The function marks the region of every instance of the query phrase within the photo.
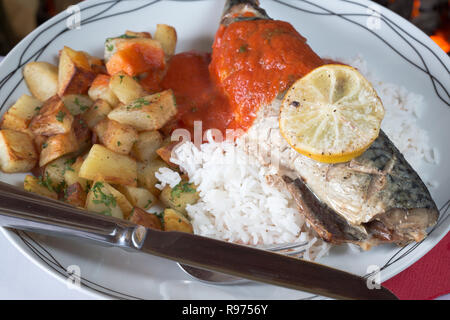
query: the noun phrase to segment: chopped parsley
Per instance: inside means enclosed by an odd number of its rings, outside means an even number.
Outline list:
[[[64,175],[66,171],[70,171],[74,172],[75,171],[72,167],[72,166],[75,162],[75,158],[71,158],[73,159],[69,159],[64,162],[65,167],[63,173]]]
[[[122,84],[124,77],[124,75],[119,75],[120,80],[120,84]]]
[[[120,36],[117,38],[124,39],[131,39],[138,38],[137,36],[124,34]]]
[[[45,187],[49,190],[53,192],[55,191],[52,185],[53,185],[53,182],[50,177],[48,173],[48,171],[45,175],[45,178],[41,176],[39,176],[38,180],[38,184]]]
[[[248,50],[248,44],[246,44],[242,45],[239,49],[240,54],[241,53],[249,51]]]
[[[64,192],[66,195],[66,189],[67,185],[65,181],[64,180],[62,181],[54,188],[55,192],[59,193]]]
[[[64,118],[66,115],[66,113],[62,111],[59,111],[57,115],[56,114],[56,118],[59,122],[63,122]]]
[[[81,112],[83,112],[89,109],[89,106],[83,105],[79,100],[77,96],[74,101],[75,104],[79,107]]]
[[[152,200],[149,199],[147,203],[144,208],[147,209],[149,208],[152,203]]]
[[[45,141],[42,145],[42,149],[44,149],[48,147],[48,143],[46,142]]]
[[[172,199],[176,198],[175,197],[179,198],[180,197],[182,193],[195,193],[196,191],[196,189],[192,187],[194,185],[191,183],[186,182],[182,182],[180,183],[172,189],[171,194]]]
[[[47,188],[49,191],[58,193],[65,192],[65,190],[67,186],[66,182],[64,180],[60,182],[55,186],[55,182],[51,179],[48,172],[46,172],[45,175],[45,177],[41,176],[38,179],[38,184]]]
[[[163,211],[159,213],[154,213],[155,216],[158,217],[161,223],[161,224],[163,227],[164,229],[164,211]]]
[[[114,50],[114,46],[115,45],[111,44],[106,43],[106,47],[107,51],[111,52]]]
[[[93,203],[96,204],[102,204],[104,205],[108,208],[102,212],[101,213],[101,214],[110,215],[112,214],[111,208],[117,206],[116,198],[112,195],[108,195],[103,192],[102,189],[105,185],[101,182],[96,182],[92,188],[93,193],[94,197]]]
[[[86,123],[83,119],[79,119],[79,124],[80,124],[82,128],[87,128],[87,124]]]
[[[121,146],[122,143],[119,141],[117,142],[117,146]]]
[[[131,104],[127,106],[127,110],[135,109],[139,109],[143,107],[143,105],[150,105],[151,103],[143,98],[140,98],[136,100]]]
[[[42,107],[39,106],[35,108],[35,111],[40,111]]]

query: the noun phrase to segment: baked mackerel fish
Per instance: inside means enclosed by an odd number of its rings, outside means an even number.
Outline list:
[[[267,103],[263,103],[259,106],[256,118],[245,135],[240,139],[245,139],[250,153],[256,155],[261,164],[276,167],[276,174],[267,178],[280,182],[281,187],[287,188],[294,198],[301,213],[322,239],[333,244],[354,243],[365,249],[383,243],[395,243],[401,246],[414,241],[419,242],[426,237],[428,228],[435,224],[439,216],[439,212],[425,184],[384,132],[381,131],[379,136],[363,154],[347,163],[333,164],[320,163],[297,152],[287,143],[281,135],[278,122],[281,100],[284,92],[279,92],[278,96]],[[260,8],[258,0],[229,0],[226,4],[221,26],[222,30],[237,22],[252,24],[259,20],[271,20],[266,12]],[[232,99],[236,93],[228,86],[230,77],[234,77],[239,70],[232,66],[217,71],[219,82]],[[226,36],[213,46],[213,59],[221,55],[220,49],[227,47]],[[299,35],[299,47],[304,46],[305,53],[311,51],[304,38]],[[312,55],[309,52],[302,63],[307,65]],[[261,70],[251,70],[255,72],[265,73],[265,69],[261,66]]]

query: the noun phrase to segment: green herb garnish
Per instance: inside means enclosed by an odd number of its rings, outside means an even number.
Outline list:
[[[242,45],[239,49],[240,54],[241,53],[249,51],[248,50],[248,44],[244,44],[246,45]]]
[[[164,230],[164,211],[163,211],[159,213],[152,213],[157,217],[158,217],[160,221],[163,228]]]
[[[114,49],[114,45],[112,44],[108,44],[107,42],[106,47],[107,51],[112,52]]]
[[[181,182],[171,191],[171,195],[172,199],[176,197],[178,198],[180,197],[182,193],[195,193],[196,191],[196,189],[192,187],[193,184],[186,182]]]
[[[45,178],[41,176],[39,176],[38,180],[38,184],[43,186],[47,188],[49,190],[53,192],[55,191],[52,185],[53,185],[53,183],[48,173],[48,171],[45,175]]]
[[[44,149],[48,147],[48,143],[46,142],[45,141],[42,145],[42,149]]]
[[[152,200],[148,200],[148,201],[144,208],[147,209],[149,208],[152,203]]]
[[[56,114],[56,118],[59,122],[63,122],[64,118],[66,115],[66,113],[62,111],[59,111],[57,115]]]
[[[122,84],[124,77],[124,75],[119,75],[120,80],[120,84]]]
[[[67,185],[65,181],[62,181],[54,188],[55,192],[60,193],[66,190]]]
[[[94,204],[101,204],[105,205],[108,209],[105,211],[110,213],[108,214],[111,214],[111,207],[116,207],[117,203],[115,197],[112,195],[108,195],[103,192],[102,189],[105,185],[101,182],[96,182],[92,188],[93,193],[95,198],[93,201]]]
[[[74,172],[75,171],[72,167],[72,166],[75,162],[75,158],[71,158],[73,159],[69,159],[64,162],[65,167],[63,171],[63,175],[64,175],[66,171],[70,171]]]
[[[79,105],[80,111],[82,111],[83,112],[89,109],[89,107],[85,105],[81,104],[81,103],[78,98],[79,97],[75,98],[74,102],[78,107]]]
[[[134,109],[139,109],[143,107],[143,105],[150,105],[151,103],[143,98],[140,98],[136,100],[131,104],[127,106],[127,110]]]
[[[128,34],[124,34],[120,36],[117,38],[124,39],[131,39],[138,38],[137,36],[127,35]]]

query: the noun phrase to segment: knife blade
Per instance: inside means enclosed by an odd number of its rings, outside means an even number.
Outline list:
[[[103,244],[141,252],[165,258],[195,267],[206,269],[256,281],[303,291],[339,299],[397,299],[390,291],[383,287],[379,289],[369,289],[364,278],[319,264],[263,250],[235,244],[191,234],[178,232],[167,232],[150,229],[136,225],[128,221],[91,213],[36,195],[29,195],[19,188],[0,182],[0,225],[13,228],[60,236],[80,238]]]
[[[383,286],[378,289],[368,289],[367,280],[359,276],[317,263],[263,250],[181,232],[164,232],[147,229],[145,238],[140,246],[141,251],[195,267],[228,274],[238,277],[307,292],[338,299],[357,299],[370,300],[374,299],[389,300],[398,298]]]

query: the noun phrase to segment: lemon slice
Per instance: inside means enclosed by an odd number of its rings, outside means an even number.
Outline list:
[[[346,162],[362,154],[373,142],[378,137],[382,120],[384,116],[384,108],[380,99],[371,84],[354,68],[343,65],[332,64],[318,67],[292,85],[286,94],[281,106],[280,123],[280,129],[283,136],[296,151],[317,161],[331,163]]]

